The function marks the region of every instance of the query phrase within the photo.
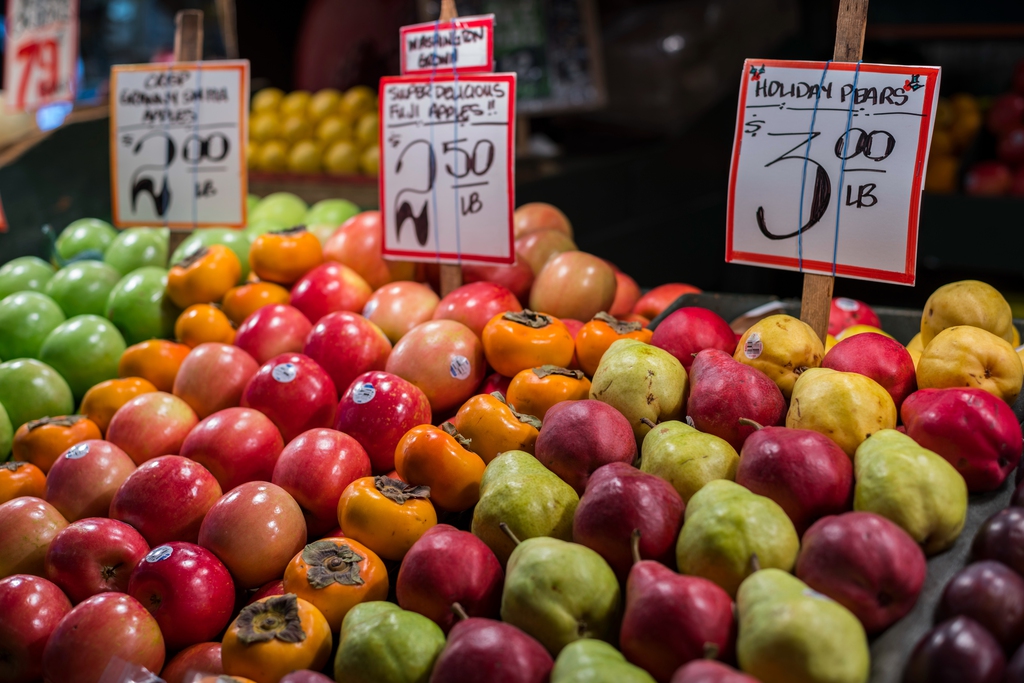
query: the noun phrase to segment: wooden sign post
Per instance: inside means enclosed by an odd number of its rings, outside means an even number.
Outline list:
[[[174,62],[193,62],[202,60],[204,33],[203,19],[204,15],[202,10],[188,9],[179,11],[176,15],[175,23]],[[191,234],[191,230],[183,229],[171,229],[169,241],[169,253],[173,253],[182,242]]]
[[[840,0],[833,61],[842,62],[857,62],[861,60],[867,19],[868,0]],[[834,276],[812,273],[804,274],[800,319],[812,327],[824,344],[826,338],[834,283]]]
[[[442,264],[440,267],[440,282],[441,296],[443,297],[459,287],[463,285],[463,277],[461,265],[455,264]],[[450,21],[458,17],[455,0],[442,0],[439,18],[440,23]]]

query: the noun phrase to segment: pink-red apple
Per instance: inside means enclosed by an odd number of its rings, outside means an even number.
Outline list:
[[[137,564],[130,577],[126,592],[145,606],[157,621],[169,650],[176,650],[215,638],[229,622],[235,605],[235,588],[229,571],[210,551],[195,544],[184,542],[175,542],[155,547]]]
[[[534,231],[517,238],[515,242],[515,249],[518,259],[528,264],[535,277],[539,274],[549,260],[558,254],[568,251],[574,251],[578,248],[570,236],[559,230],[546,229]]]
[[[1006,93],[994,99],[987,115],[987,126],[992,133],[998,136],[1003,134],[1024,123],[1024,96],[1016,93]]]
[[[866,325],[881,328],[880,320],[872,308],[862,301],[844,297],[836,297],[831,300],[828,330],[828,334],[835,336],[845,329],[854,325]]]
[[[115,493],[124,481],[136,468],[134,461],[121,449],[108,441],[98,440],[89,440],[79,443],[64,452],[54,463],[47,476],[45,498],[51,504],[70,522],[85,518],[106,516]]]
[[[297,502],[283,488],[268,482],[251,482],[241,485],[224,495],[210,510],[203,522],[199,535],[199,544],[211,551],[226,565],[238,585],[246,589],[256,588],[274,579],[281,577],[289,561],[305,546],[307,534],[303,513]]]
[[[303,432],[313,428],[331,426],[338,401],[334,383],[326,371],[311,358],[302,354],[282,354],[266,362],[250,380],[243,394],[242,406],[255,409],[269,417],[279,430],[286,444]]]
[[[341,225],[326,242],[323,249],[324,259],[341,263],[355,270],[373,289],[377,289],[390,282],[398,280],[412,280],[415,272],[415,265],[407,262],[385,261],[382,257],[383,228],[379,211],[367,211],[354,216]]]
[[[392,349],[391,343],[381,329],[357,313],[345,312],[336,312],[323,317],[313,328],[307,338],[303,352],[327,372],[338,392],[344,392],[355,377],[365,372],[384,369]]]
[[[628,275],[620,271],[616,271],[615,275],[617,283],[616,294],[610,309],[608,313],[617,318],[621,318],[631,313],[641,295],[641,291],[639,286],[635,280]]]
[[[475,265],[471,264],[463,266],[463,283],[468,284],[483,281],[505,286],[520,302],[528,301],[530,290],[535,278],[534,272],[524,258],[518,257],[513,265]]]
[[[181,455],[197,462],[207,469],[217,480],[224,492],[248,481],[266,481],[270,479],[278,457],[284,447],[283,438],[274,423],[260,411],[248,408],[229,408],[215,413],[204,419],[188,434],[181,448]]]
[[[260,367],[254,358],[239,347],[220,343],[205,343],[197,346],[188,354],[182,363],[174,381],[173,394],[185,401],[195,412],[200,420],[218,411],[237,406],[245,386]]]
[[[664,318],[654,331],[650,341],[652,345],[667,351],[679,360],[688,371],[693,363],[695,355],[705,349],[717,349],[732,355],[736,347],[736,337],[728,322],[712,311],[699,307],[684,307],[673,312]]]
[[[206,642],[193,645],[183,650],[173,657],[164,667],[159,676],[167,683],[194,683],[192,676],[194,674],[212,675],[216,676],[223,673],[220,642]]]
[[[508,389],[512,378],[507,377],[496,372],[494,372],[486,378],[478,389],[476,393],[481,394],[490,394],[494,392],[500,392],[503,396],[507,395]]]
[[[1009,167],[1002,162],[992,160],[975,163],[968,171],[964,180],[964,188],[966,193],[971,196],[1001,196],[1007,194],[1012,184],[1013,179]]]
[[[397,343],[387,361],[386,371],[410,382],[422,390],[429,400],[434,415],[455,409],[472,395],[484,377],[486,368],[482,345],[478,336],[463,324],[449,320],[436,320],[417,326]]]
[[[275,579],[265,584],[254,591],[247,601],[248,605],[267,597],[286,594],[283,583],[283,579]]]
[[[606,261],[590,254],[578,251],[567,251],[552,257],[538,274],[531,291],[530,308],[561,318],[571,318],[583,321],[590,320],[598,313],[610,309],[614,301],[617,284],[615,273]]]
[[[842,339],[829,350],[821,361],[821,367],[844,372],[855,372],[873,379],[890,394],[898,411],[907,397],[917,390],[915,365],[912,357],[902,344],[882,334],[868,332],[855,335]]]
[[[367,282],[354,270],[340,263],[327,261],[304,275],[291,289],[291,305],[299,310],[313,323],[330,313],[338,311],[346,311],[359,312],[363,310],[373,291]]]
[[[45,561],[47,578],[62,589],[72,602],[76,604],[96,594],[107,592],[127,592],[129,578],[136,565],[149,551],[149,546],[141,535],[129,525],[116,520],[104,518],[87,518],[73,523],[58,533],[49,546]]]
[[[57,586],[43,578],[25,574],[17,574],[0,580],[0,641],[0,679],[6,683],[32,683],[42,678],[42,662],[45,645],[60,621],[72,608],[71,603]]]
[[[385,285],[371,295],[362,310],[362,316],[379,327],[393,344],[414,327],[431,319],[440,300],[436,293],[427,285],[411,281],[400,281]]]
[[[44,500],[33,497],[19,497],[0,505],[0,578],[18,574],[30,574],[38,576],[45,576],[45,556],[52,539],[69,524],[56,509]]]
[[[435,309],[433,316],[433,320],[453,320],[461,323],[470,328],[480,338],[484,327],[495,315],[507,312],[516,312],[522,310],[522,306],[513,293],[503,286],[488,282],[476,282],[458,287],[442,299]]]
[[[526,234],[540,230],[554,230],[562,232],[571,238],[573,234],[571,223],[563,212],[553,205],[543,202],[531,202],[520,206],[513,212],[513,224],[514,234],[516,238]]]
[[[237,329],[234,344],[246,352],[259,363],[263,363],[280,354],[301,352],[307,336],[313,325],[298,309],[286,304],[271,304],[263,307],[250,314]]]
[[[139,395],[118,409],[111,420],[106,435],[106,439],[126,452],[138,466],[160,456],[179,453],[182,443],[187,435],[198,422],[198,418],[194,410],[181,398],[165,392],[154,392]]]
[[[336,526],[338,502],[344,489],[354,480],[371,475],[371,464],[366,452],[356,439],[349,435],[333,429],[320,428],[307,431],[289,443],[280,455],[273,472],[272,482],[288,492],[302,508],[309,537],[317,537]]]
[[[669,283],[654,288],[643,294],[633,307],[633,313],[652,321],[681,296],[691,293],[698,294],[703,290],[688,284],[680,283]]]
[[[212,474],[198,463],[180,456],[163,456],[143,464],[127,478],[115,495],[110,507],[110,517],[130,524],[138,530],[152,547],[172,541],[196,542],[201,524],[207,513],[222,494],[222,489]]]

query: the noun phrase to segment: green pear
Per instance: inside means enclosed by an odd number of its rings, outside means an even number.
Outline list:
[[[622,654],[612,646],[602,641],[589,639],[582,639],[574,642],[564,648],[558,656],[551,673],[550,683],[655,683],[654,679],[644,670],[627,662]]]
[[[854,509],[879,514],[900,526],[923,547],[926,554],[935,554],[950,547],[960,534],[966,521],[968,494],[966,482],[960,473],[944,458],[920,446],[910,437],[895,430],[878,431],[858,447],[854,461],[855,480]]]
[[[575,490],[543,465],[531,454],[519,450],[502,453],[487,465],[480,486],[480,498],[474,510],[471,531],[488,545],[504,566],[515,548],[514,544],[498,525],[504,522],[518,539],[525,539],[547,536],[568,541],[572,539],[572,524],[579,498]]]
[[[0,462],[5,461],[10,455],[12,448],[14,430],[7,412],[3,405],[0,403]]]
[[[859,620],[846,608],[829,598],[812,590],[804,583],[786,572],[776,569],[766,569],[754,573],[741,584],[738,595],[739,633],[737,644],[737,655],[741,669],[763,683],[866,683],[870,672],[870,658],[866,634]]]
[[[429,619],[417,613],[404,610],[392,603],[380,601],[360,603],[348,612],[342,622],[339,645],[334,664],[335,679],[349,683],[427,683],[436,660],[445,644],[445,636],[439,626]]]
[[[799,548],[799,537],[790,519],[781,507],[771,499],[753,493],[742,486],[728,480],[715,480],[707,484],[691,498],[686,508],[684,524],[676,546],[677,565],[681,573],[700,576],[714,582],[734,597],[742,581],[760,567],[790,571],[794,566]]]
[[[655,423],[683,418],[685,410],[685,397],[688,381],[686,371],[678,360],[666,351],[637,340],[621,339],[612,344],[603,356],[593,378],[589,397],[606,403],[614,407],[628,419],[639,445]]]
[[[725,440],[714,435],[701,432],[685,423],[677,421],[670,421],[659,424],[648,432],[643,441],[641,455],[640,470],[658,476],[671,484],[686,502],[708,482],[720,479],[735,480],[739,457],[735,449]]]
[[[518,542],[508,562],[501,602],[501,620],[519,628],[540,642],[555,657],[567,645],[582,638],[613,640],[618,632],[620,613],[620,586],[614,571],[598,553],[585,546],[549,537],[537,537]]]

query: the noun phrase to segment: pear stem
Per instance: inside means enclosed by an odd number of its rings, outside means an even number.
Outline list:
[[[631,536],[631,549],[633,564],[637,564],[641,561],[640,548],[641,531],[638,529],[633,529]]]
[[[462,605],[458,602],[456,602],[451,605],[451,610],[456,616],[459,621],[463,621],[468,619],[469,617]]]
[[[749,559],[749,566],[751,570],[751,573],[755,573],[761,569],[760,561],[756,553],[752,553]]]
[[[504,534],[514,543],[517,547],[521,542],[517,537],[512,531],[506,523],[500,521],[499,527]]]
[[[740,425],[748,426],[752,427],[756,430],[760,430],[763,429],[763,425],[751,419],[741,417],[738,421]]]
[[[703,647],[703,659],[713,660],[718,658],[719,652],[719,648],[717,644],[710,642],[706,642]]]
[[[648,418],[646,417],[642,417],[641,419],[640,417],[640,422],[646,425],[651,428],[655,428],[656,424]]]

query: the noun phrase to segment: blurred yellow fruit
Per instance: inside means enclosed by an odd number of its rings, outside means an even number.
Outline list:
[[[249,140],[246,146],[246,157],[247,167],[251,170],[259,170],[259,163],[260,147],[259,143]]]
[[[955,117],[955,113],[951,103],[948,98],[939,98],[936,109],[935,128],[936,131],[949,127],[952,123]]]
[[[290,151],[288,155],[288,170],[297,173],[318,173],[321,169],[321,151],[318,145],[312,141],[308,140],[304,140],[295,144]]]
[[[285,95],[283,91],[277,88],[269,87],[261,90],[254,94],[251,101],[251,109],[253,113],[270,112],[277,111]]]
[[[977,99],[974,95],[967,93],[957,93],[952,96],[950,100],[950,104],[953,110],[955,117],[959,117],[965,114],[976,113],[980,113],[980,107]]]
[[[949,129],[949,134],[955,149],[960,150],[964,149],[972,143],[978,131],[982,124],[982,116],[979,110],[965,110],[963,113],[959,114]]]
[[[345,92],[342,96],[339,105],[339,111],[342,115],[355,120],[363,113],[374,110],[375,95],[372,89],[366,86],[355,86]]]
[[[931,193],[946,194],[955,192],[957,185],[957,177],[959,164],[956,158],[950,156],[936,155],[930,157],[927,169],[924,190]]]
[[[323,165],[329,173],[337,175],[357,174],[360,164],[360,156],[359,151],[353,143],[344,140],[333,143],[327,150],[323,158]]]
[[[288,147],[283,141],[277,140],[271,140],[261,145],[258,151],[258,163],[257,167],[262,170],[271,171],[281,171],[286,169],[288,156]]]
[[[379,146],[376,144],[365,149],[360,158],[360,167],[364,175],[373,176],[377,176],[379,171]]]
[[[336,112],[338,108],[341,98],[341,92],[332,88],[325,88],[315,93],[310,100],[307,110],[307,115],[310,121],[314,123],[318,122],[328,115]]]
[[[946,156],[954,153],[954,148],[952,138],[947,130],[935,129],[933,136],[930,151],[931,155]]]
[[[891,338],[893,337],[881,329],[870,325],[853,325],[846,328],[836,335],[837,342],[862,333],[876,333]]]
[[[282,115],[295,115],[305,117],[311,98],[309,91],[298,90],[287,94],[282,100],[279,108]]]
[[[377,112],[373,111],[364,114],[360,117],[356,125],[355,136],[357,144],[362,148],[377,144],[378,140],[379,120]]]
[[[837,340],[832,334],[827,334],[825,344],[825,349],[826,353],[839,342]]]
[[[293,144],[301,140],[312,137],[312,131],[309,122],[300,116],[292,115],[283,119],[281,123],[281,136],[288,142]]]
[[[316,138],[325,144],[329,144],[339,140],[351,140],[353,135],[352,127],[350,122],[337,115],[332,115],[326,117],[317,124],[315,134]]]
[[[250,118],[249,134],[251,139],[260,142],[264,142],[276,138],[280,136],[280,127],[279,120],[275,112],[268,112],[264,112],[255,114]]]

